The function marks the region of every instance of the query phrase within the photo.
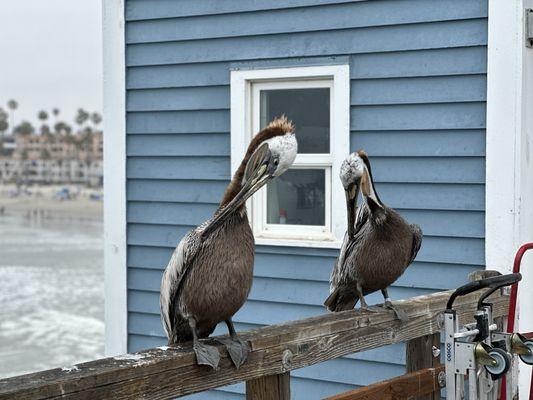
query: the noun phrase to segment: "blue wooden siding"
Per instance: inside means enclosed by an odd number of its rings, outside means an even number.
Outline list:
[[[393,298],[404,298],[457,286],[465,281],[469,272],[484,267],[486,46],[487,40],[487,0],[384,0],[362,1],[334,0],[207,0],[185,1],[155,0],[126,0],[127,123],[128,348],[132,351],[165,343],[159,316],[158,296],[160,277],[174,247],[184,234],[212,214],[230,178],[230,69],[235,68],[255,68],[349,63],[351,82],[351,149],[365,148],[371,156],[380,198],[424,229],[424,244],[415,262],[391,290]],[[322,314],[322,302],[328,291],[328,277],[336,257],[336,250],[257,246],[254,284],[249,300],[234,319],[239,330]],[[346,357],[292,372],[292,386],[295,399],[315,399],[401,374],[405,358],[402,344]],[[242,399],[243,384],[192,396],[196,399]],[[379,301],[375,295],[368,300]]]

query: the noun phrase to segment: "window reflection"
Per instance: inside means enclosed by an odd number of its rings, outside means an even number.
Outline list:
[[[316,225],[321,226],[325,225],[325,169],[290,169],[274,180],[269,182],[267,186],[267,224]]]
[[[302,154],[317,153],[330,153],[330,92],[329,88],[313,88],[309,89],[295,89],[261,90],[260,108],[261,128],[274,118],[283,114],[295,123],[298,140],[298,152]]]

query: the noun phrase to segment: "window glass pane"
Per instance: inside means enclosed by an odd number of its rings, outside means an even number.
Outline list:
[[[325,169],[289,169],[288,171],[267,184],[267,224],[317,225],[325,226]]]
[[[293,89],[271,90],[262,90],[260,98],[261,128],[274,118],[284,114],[295,123],[298,141],[298,152],[303,154],[308,153],[329,153],[330,149],[330,92],[329,88],[313,88],[311,89]]]

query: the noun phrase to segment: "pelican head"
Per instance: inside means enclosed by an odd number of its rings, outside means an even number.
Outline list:
[[[206,232],[216,227],[233,212],[243,206],[245,202],[249,198],[270,180],[284,173],[293,163],[297,154],[297,143],[292,122],[288,121],[285,116],[273,120],[253,138],[242,161],[224,195],[220,207]]]
[[[348,235],[352,238],[355,233],[355,215],[357,207],[357,200],[361,184],[361,182],[365,169],[363,161],[357,152],[354,152],[347,157],[342,163],[340,171],[340,179],[344,188],[346,199],[348,226]]]
[[[352,238],[355,233],[355,218],[357,206],[357,199],[360,190],[366,201],[370,200],[374,202],[377,206],[382,207],[381,203],[374,188],[368,156],[362,149],[349,155],[342,163],[340,171],[340,179],[344,188],[345,192],[347,208],[348,226],[348,233]]]
[[[292,123],[283,117],[274,120],[264,129],[256,135],[250,144],[246,155],[242,165],[245,165],[244,174],[242,178],[242,188],[236,197],[242,193],[244,201],[252,195],[270,180],[284,173],[291,166],[295,159],[297,154],[297,143]]]

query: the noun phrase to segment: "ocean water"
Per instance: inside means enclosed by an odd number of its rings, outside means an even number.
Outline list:
[[[67,366],[103,356],[104,345],[103,225],[101,221],[91,221],[79,219],[31,219],[21,216],[0,215],[0,378],[51,368]]]

